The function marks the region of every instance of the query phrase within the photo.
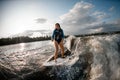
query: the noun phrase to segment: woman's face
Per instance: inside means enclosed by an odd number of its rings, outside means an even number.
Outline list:
[[[55,24],[55,29],[60,29],[59,26],[60,25]]]

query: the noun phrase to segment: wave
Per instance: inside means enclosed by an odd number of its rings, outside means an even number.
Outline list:
[[[8,71],[8,68],[2,65],[0,65],[1,66],[0,75],[2,75],[2,80],[9,80],[7,77],[11,78],[7,75],[4,75],[6,73],[11,73],[12,75],[12,76],[11,80],[14,79],[15,79],[15,75],[16,76],[16,80],[22,79],[23,80],[41,80],[41,78],[44,80],[120,80],[120,35],[118,34],[113,34],[109,35],[105,35],[89,36],[80,37],[70,36],[65,40],[65,47],[70,51],[70,55],[69,55],[62,61],[66,62],[61,65],[44,66],[42,65],[40,66],[39,64],[30,64],[35,68],[31,68],[30,66],[25,67],[22,69],[18,71],[14,71],[11,67]],[[37,59],[33,56],[39,55],[37,54],[34,54],[29,56],[34,57],[34,63],[36,63]],[[44,62],[50,55],[49,53],[49,56],[45,55],[48,56],[43,58],[45,59],[40,61],[40,62],[44,63]],[[49,49],[53,51],[51,53],[53,53],[54,49],[52,48]],[[47,47],[49,47],[48,45]],[[2,74],[3,72],[4,74]],[[44,52],[45,54],[45,51]]]

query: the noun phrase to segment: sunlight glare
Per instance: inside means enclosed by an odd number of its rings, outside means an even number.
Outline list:
[[[20,51],[23,51],[25,47],[25,43],[20,43]]]

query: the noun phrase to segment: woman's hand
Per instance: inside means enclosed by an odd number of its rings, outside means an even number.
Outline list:
[[[64,45],[66,42],[66,41],[63,37],[62,41]]]
[[[52,37],[51,39],[52,43],[54,40]]]

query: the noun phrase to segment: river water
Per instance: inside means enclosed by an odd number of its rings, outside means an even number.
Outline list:
[[[120,34],[113,34],[111,35],[107,35],[93,36],[81,37],[77,37],[71,36],[66,39],[65,46],[71,53],[72,54],[68,56],[64,59],[61,59],[66,62],[62,64],[57,66],[53,65],[49,71],[47,72],[55,78],[52,80],[120,80]],[[54,52],[54,47],[52,42],[50,41],[37,41],[39,42],[23,43],[6,46],[1,46],[0,49],[0,66],[3,65],[13,71],[27,69],[34,71],[35,70],[39,70],[42,65]],[[37,77],[30,75],[35,78],[31,79],[25,79],[25,76],[23,80],[40,80],[42,79],[37,79]],[[23,76],[24,75],[20,75],[17,73],[19,76]],[[29,78],[31,76],[26,76]],[[23,73],[21,74],[25,74],[27,73]],[[36,76],[39,77],[40,75]],[[45,74],[49,75],[46,73],[45,73]]]
[[[19,70],[27,66],[28,67],[32,67],[33,69],[33,65],[39,65],[39,66],[41,65],[43,61],[45,61],[46,58],[50,56],[49,55],[53,54],[53,49],[54,51],[53,44],[50,40],[47,41],[41,41],[26,43],[13,44],[13,45],[0,46],[0,63],[1,63],[12,69]]]
[[[0,46],[0,55],[2,53],[7,54],[15,52],[13,53],[17,52],[21,52],[26,51],[33,49],[36,49],[50,45],[51,45],[50,42],[51,41],[39,41],[35,42],[23,43],[22,43],[10,45],[2,46]]]

